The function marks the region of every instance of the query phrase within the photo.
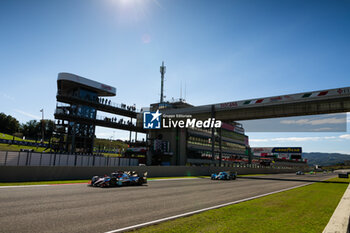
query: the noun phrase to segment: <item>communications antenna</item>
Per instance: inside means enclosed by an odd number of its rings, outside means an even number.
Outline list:
[[[161,90],[160,103],[163,103],[164,101],[164,75],[166,71],[166,67],[164,66],[164,62],[163,60],[162,65],[160,68],[161,78]]]
[[[180,83],[180,101],[182,101],[182,80]]]

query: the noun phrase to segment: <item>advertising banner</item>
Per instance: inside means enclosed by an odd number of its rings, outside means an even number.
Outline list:
[[[300,147],[276,147],[272,149],[272,152],[275,153],[302,153],[302,148]]]

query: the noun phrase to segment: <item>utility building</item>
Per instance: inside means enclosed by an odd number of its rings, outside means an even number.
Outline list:
[[[249,151],[248,138],[245,134],[242,125],[235,122],[226,122],[219,128],[208,128],[190,127],[186,128],[174,127],[165,128],[163,123],[163,127],[159,129],[149,130],[149,142],[150,146],[148,156],[148,165],[198,165],[231,166],[235,163],[249,163]],[[151,111],[155,112],[158,109],[162,109],[163,115],[161,120],[165,120],[164,112],[171,109],[188,108],[193,107],[180,98],[180,101],[159,103],[151,105]],[[182,118],[177,116],[174,119]]]

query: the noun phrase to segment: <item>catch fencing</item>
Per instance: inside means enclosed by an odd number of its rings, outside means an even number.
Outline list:
[[[108,157],[89,155],[66,154],[48,153],[24,152],[0,151],[0,166],[64,166],[87,167],[103,167],[126,166],[138,166],[138,159],[134,158]]]

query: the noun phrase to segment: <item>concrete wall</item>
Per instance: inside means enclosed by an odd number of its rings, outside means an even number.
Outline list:
[[[212,173],[226,170],[235,171],[239,174],[257,174],[280,173],[284,173],[295,172],[295,169],[283,169],[261,168],[236,168],[204,167],[174,166],[146,166],[124,167],[66,167],[22,166],[17,167],[11,166],[2,166],[0,170],[0,182],[30,181],[57,180],[89,179],[95,175],[100,175],[109,174],[114,171],[121,170],[133,170],[142,173],[148,171],[148,177],[157,177],[180,176],[200,176],[209,175]]]
[[[111,157],[107,157],[87,155],[62,154],[48,153],[25,152],[11,151],[0,151],[0,166],[76,166],[83,167],[96,166],[103,167],[110,166],[108,167],[123,166],[136,166],[139,164],[138,159],[134,158]]]

